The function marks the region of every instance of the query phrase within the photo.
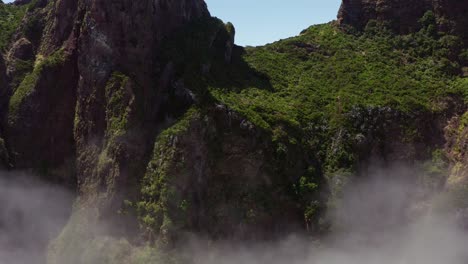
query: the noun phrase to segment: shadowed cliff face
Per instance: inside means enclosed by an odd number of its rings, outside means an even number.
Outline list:
[[[3,164],[10,152],[13,169],[35,169],[48,180],[78,187],[83,203],[92,203],[98,208],[103,209],[102,222],[115,216],[125,197],[137,193],[139,181],[143,176],[153,144],[160,116],[164,116],[160,109],[174,80],[175,71],[170,61],[161,59],[161,42],[179,28],[194,20],[210,16],[203,0],[155,1],[54,0],[17,3],[18,7],[26,9],[26,15],[10,43],[10,50],[6,53],[8,72],[8,86],[2,57],[0,61],[0,112],[2,116],[7,112],[5,134],[6,143],[2,140],[0,146],[0,158]],[[3,123],[0,127],[0,139],[3,138]],[[7,94],[11,95],[7,110],[6,105]]]
[[[431,10],[436,14],[441,31],[454,33],[460,36],[467,42],[467,34],[465,29],[468,25],[466,16],[468,5],[468,1],[464,0],[389,0],[385,1],[377,0],[343,0],[338,16],[338,20],[341,24],[345,24],[353,26],[359,29],[363,29],[370,20],[375,20],[389,23],[390,27],[399,33],[404,34],[417,31],[420,27],[418,21],[423,16],[425,12]]]
[[[173,31],[190,21],[209,15],[204,2],[191,0],[180,1],[90,1],[59,0],[55,1],[40,1],[30,5],[26,18],[15,36],[8,57],[8,63],[12,82],[22,74],[25,78],[12,87],[12,97],[10,101],[7,132],[15,168],[41,168],[51,179],[73,183],[75,177],[62,172],[73,173],[75,155],[78,181],[81,185],[88,179],[95,181],[99,172],[96,168],[100,156],[116,132],[111,123],[109,113],[113,93],[109,91],[111,76],[118,72],[124,74],[129,81],[125,87],[130,97],[122,104],[131,109],[128,118],[133,120],[131,129],[138,132],[128,135],[122,135],[121,141],[130,140],[139,145],[130,151],[121,145],[119,153],[141,157],[140,169],[145,167],[143,155],[149,151],[163,92],[172,80],[171,66],[157,58],[161,41]],[[122,154],[106,153],[118,172],[112,178],[125,178],[126,168]]]

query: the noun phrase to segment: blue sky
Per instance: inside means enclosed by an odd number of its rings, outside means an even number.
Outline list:
[[[304,29],[311,25],[328,22],[335,19],[338,11],[341,0],[238,0],[205,0],[212,15],[217,17],[226,22],[232,22],[236,28],[236,44],[241,45],[261,45],[299,34]],[[12,0],[6,0],[7,3]]]
[[[285,38],[297,35],[304,29],[314,24],[324,23],[336,19],[341,0],[238,0],[234,1],[230,0],[205,0],[212,15],[217,17],[226,22],[232,22],[236,28],[236,44],[241,45],[261,45]]]

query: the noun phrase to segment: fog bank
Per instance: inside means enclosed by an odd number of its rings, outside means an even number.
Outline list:
[[[275,243],[256,243],[250,244],[226,242],[214,242],[194,237],[184,249],[187,259],[193,259],[195,264],[234,264],[238,263],[261,264],[429,264],[468,264],[468,234],[456,220],[455,215],[439,208],[438,202],[444,194],[439,176],[428,175],[420,169],[399,165],[395,165],[387,168],[370,168],[367,177],[354,177],[343,189],[335,207],[329,213],[332,228],[329,235],[319,240],[301,235],[293,235]]]
[[[187,263],[194,264],[398,264],[468,264],[468,234],[454,214],[444,210],[439,210],[443,187],[438,176],[429,176],[419,169],[402,166],[393,166],[389,168],[374,168],[369,170],[365,177],[354,177],[346,176],[348,183],[343,186],[335,200],[331,201],[328,216],[331,227],[329,234],[323,237],[311,237],[304,234],[294,234],[274,242],[218,241],[202,238],[197,235],[188,235],[182,244],[167,255],[161,251],[143,246],[147,258],[142,258],[139,253],[143,245],[133,246],[124,238],[104,238],[91,241],[75,241],[75,236],[68,237],[75,243],[84,243],[98,246],[93,254],[89,254],[84,258],[73,248],[74,257],[66,253],[62,262],[84,264],[151,264]],[[31,180],[30,176],[14,174],[2,174],[0,181],[0,264],[34,264],[43,263],[48,239],[56,237],[67,220],[71,209],[72,195],[61,188]],[[104,235],[107,228],[86,226],[87,230],[102,229]],[[335,180],[340,181],[344,179],[337,175]],[[135,259],[132,252],[137,252]],[[112,249],[107,253],[106,248]]]
[[[25,173],[12,173],[0,172],[0,264],[41,264],[45,262],[45,254],[48,242],[52,238],[56,236],[68,219],[72,206],[73,195],[69,191],[57,186],[41,182],[35,176]]]

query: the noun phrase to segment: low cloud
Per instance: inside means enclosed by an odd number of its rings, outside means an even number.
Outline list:
[[[192,259],[195,264],[233,264],[238,263],[261,264],[403,264],[468,264],[468,233],[457,223],[454,215],[441,212],[434,206],[442,193],[434,190],[428,182],[427,176],[418,169],[400,165],[396,165],[388,168],[372,168],[366,177],[356,177],[344,189],[335,209],[330,212],[333,227],[329,235],[318,240],[300,235],[294,235],[274,243],[251,243],[215,242],[194,237],[182,251],[188,259]]]
[[[162,252],[146,247],[134,247],[124,239],[109,238],[92,240],[97,250],[92,254],[88,251],[87,257],[62,255],[60,263],[101,264],[107,263],[144,264],[156,263],[160,264],[177,263],[210,264],[406,264],[468,264],[468,235],[453,214],[440,211],[434,206],[442,192],[423,182],[428,180],[418,169],[401,166],[393,166],[385,169],[379,168],[370,170],[366,177],[353,177],[343,189],[334,209],[329,212],[332,229],[328,236],[317,238],[309,237],[302,234],[293,234],[275,242],[216,241],[202,238],[196,235],[189,235],[183,244],[172,251],[169,257],[161,257]],[[61,188],[31,180],[30,176],[11,174],[7,175],[2,174],[0,184],[0,264],[34,264],[43,262],[48,240],[58,235],[68,218],[71,209],[72,195]],[[106,248],[113,249],[106,252]]]
[[[0,172],[0,264],[36,264],[45,262],[45,254],[48,242],[52,238],[58,234],[69,216],[72,206],[73,195],[67,190],[58,186],[47,184],[38,180],[36,177],[27,173],[14,173]]]

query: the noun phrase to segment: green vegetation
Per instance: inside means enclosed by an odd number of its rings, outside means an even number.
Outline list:
[[[0,3],[0,51],[4,51],[8,44],[13,34],[18,27],[27,9],[27,6],[19,6],[11,5]]]
[[[356,169],[362,153],[370,150],[365,148],[394,136],[403,143],[411,144],[423,140],[419,117],[445,114],[448,97],[468,104],[468,78],[460,77],[461,68],[468,63],[468,51],[459,37],[438,32],[434,14],[428,11],[420,20],[421,31],[406,35],[396,35],[377,22],[371,20],[362,33],[339,27],[334,23],[312,26],[297,36],[260,47],[232,47],[235,34],[235,27],[216,18],[202,19],[177,32],[160,47],[163,52],[155,61],[166,67],[170,80],[183,80],[183,86],[194,93],[195,106],[187,110],[183,106],[173,112],[163,108],[161,115],[169,112],[179,120],[157,135],[152,153],[141,153],[148,141],[142,142],[140,133],[149,138],[156,129],[157,117],[150,116],[159,105],[153,106],[155,96],[166,96],[142,89],[130,76],[115,71],[108,81],[103,94],[106,125],[104,139],[89,156],[95,157],[96,193],[102,184],[108,189],[99,193],[106,200],[113,197],[119,176],[131,178],[122,182],[130,186],[143,174],[140,197],[133,196],[123,202],[132,215],[135,211],[144,229],[147,241],[171,242],[171,235],[189,225],[191,209],[196,208],[189,195],[181,192],[180,184],[190,175],[185,150],[179,140],[188,134],[192,122],[208,119],[214,105],[222,104],[252,124],[246,133],[256,133],[262,142],[250,160],[238,159],[256,164],[269,184],[252,186],[246,180],[222,175],[216,155],[223,154],[222,137],[204,138],[212,146],[207,146],[208,173],[216,174],[216,179],[207,179],[209,192],[206,198],[206,214],[218,224],[221,217],[229,218],[229,224],[250,224],[262,218],[273,218],[275,210],[286,204],[302,217],[307,227],[317,227],[324,207],[323,195],[328,191],[328,207],[332,208]],[[92,228],[99,213],[97,209],[89,213],[77,210],[67,226],[51,247],[51,252],[61,252],[52,263],[169,263],[167,259],[152,247],[136,247],[127,240],[96,236]],[[9,122],[16,122],[20,112],[48,75],[65,62],[66,55],[62,49],[45,58],[38,56],[35,62],[16,60],[17,73],[11,83],[15,89],[9,105]],[[4,51],[28,8],[0,4],[0,49]],[[430,149],[419,156],[433,159],[421,165],[425,173],[423,181],[431,187],[436,186],[446,177],[447,162],[441,150]],[[41,38],[44,20],[37,14],[25,21],[22,34],[35,43]],[[136,167],[130,159],[150,159],[147,168]],[[0,137],[0,163],[8,158],[4,142]],[[216,208],[220,203],[234,207],[235,216]],[[154,80],[164,80],[166,71],[156,67]],[[468,125],[468,113],[461,117],[460,134]],[[175,89],[168,89],[167,104],[180,103],[170,98]],[[76,127],[93,120],[80,120],[77,114]],[[387,136],[387,129],[392,126],[399,131]],[[96,94],[92,94],[84,100],[96,100]],[[237,134],[233,127],[228,133]],[[186,113],[181,117],[177,111]]]
[[[127,125],[129,112],[128,104],[131,99],[131,94],[128,94],[126,86],[129,80],[128,77],[120,73],[114,73],[111,77],[107,84],[106,89],[106,97],[108,101],[107,104],[106,114],[108,122],[108,133],[118,134],[122,133],[127,129]]]
[[[190,109],[177,123],[164,131],[157,137],[152,157],[148,165],[146,173],[143,180],[141,192],[144,198],[137,205],[137,210],[141,221],[145,228],[145,232],[152,238],[156,237],[161,231],[169,235],[171,229],[176,225],[183,225],[183,222],[187,220],[185,213],[188,206],[187,201],[183,200],[173,184],[174,179],[171,178],[175,166],[180,166],[176,157],[177,151],[177,147],[174,142],[175,138],[188,130],[191,121],[199,116],[199,112],[195,109]],[[168,243],[170,239],[161,237],[162,242]]]
[[[11,87],[16,88],[19,86],[26,76],[28,74],[32,72],[34,68],[33,62],[31,61],[26,61],[18,59],[14,61],[15,75],[14,74],[13,79],[11,82]]]
[[[226,73],[214,72],[214,77],[207,82],[211,96],[245,116],[256,125],[274,134],[279,127],[287,130],[285,142],[292,142],[317,149],[326,156],[325,151],[332,154],[334,160],[341,155],[343,160],[330,165],[335,169],[352,164],[354,157],[347,146],[342,154],[337,155],[340,150],[330,152],[330,141],[343,129],[350,130],[352,112],[359,108],[363,114],[369,109],[390,109],[401,114],[434,113],[442,111],[439,102],[450,96],[458,97],[468,103],[468,81],[457,76],[460,67],[456,58],[461,51],[459,37],[432,32],[429,13],[420,32],[403,36],[395,35],[376,23],[372,21],[363,33],[349,33],[332,23],[310,27],[299,36],[280,41],[263,47],[239,49],[240,59],[232,65],[220,69]],[[241,62],[247,62],[250,76],[241,71],[247,67],[238,67]]]
[[[313,26],[303,31],[301,35],[261,47],[233,47],[231,63],[226,63],[226,47],[235,33],[233,26],[214,19],[199,21],[184,29],[165,43],[164,61],[174,63],[177,73],[197,96],[200,112],[220,102],[247,119],[271,141],[268,149],[273,155],[275,175],[279,177],[283,192],[287,192],[304,214],[305,224],[317,227],[323,203],[317,196],[325,180],[330,186],[331,197],[329,207],[333,205],[349,176],[357,170],[357,165],[366,149],[360,150],[358,145],[373,146],[386,139],[389,126],[398,131],[393,138],[409,145],[424,140],[424,117],[447,112],[445,101],[449,98],[458,98],[468,104],[468,81],[459,76],[464,50],[459,37],[437,33],[432,14],[428,12],[421,20],[421,31],[407,35],[396,35],[377,22],[371,21],[364,32],[354,32],[346,28],[340,28],[333,23]],[[187,129],[194,113],[190,110],[176,125],[162,132],[156,143],[152,160],[142,183],[143,200],[137,204],[140,220],[152,238],[184,223],[173,223],[183,219],[184,209],[190,206],[173,187],[172,178],[175,174],[181,177],[184,172],[173,170],[176,166],[184,167],[177,159],[173,140]],[[437,185],[448,167],[440,153],[429,147],[418,156],[433,159],[422,165],[427,173],[427,185]],[[305,172],[288,179],[289,174],[282,171],[290,162],[298,164],[302,156],[312,160]],[[264,194],[276,189],[249,189],[255,203],[260,204]],[[228,183],[231,189],[237,188],[235,183]]]
[[[425,48],[418,43],[404,43],[409,39],[414,39],[415,36],[373,35],[366,34],[360,35],[346,34],[332,24],[311,27],[300,36],[258,48],[248,48],[243,57],[253,68],[268,78],[271,84],[271,90],[262,89],[254,86],[247,89],[220,89],[221,87],[212,87],[212,92],[215,97],[256,120],[263,126],[272,127],[279,121],[287,122],[292,125],[306,124],[318,116],[325,115],[331,117],[338,111],[345,112],[356,106],[388,106],[406,112],[422,109],[433,110],[435,102],[447,95],[466,93],[466,87],[451,85],[459,79],[445,72],[444,57],[434,54],[423,55]],[[447,39],[435,40],[426,36],[429,47]]]
[[[14,122],[21,107],[21,105],[26,98],[33,93],[35,88],[41,77],[43,72],[50,69],[55,68],[60,65],[65,61],[65,55],[63,50],[58,50],[46,58],[37,58],[33,71],[25,76],[23,80],[15,91],[13,95],[10,100],[9,111],[9,121]],[[26,67],[30,67],[29,63],[25,63]]]
[[[461,132],[468,127],[468,112],[466,112],[461,118],[460,126],[459,129],[459,133],[463,133]]]
[[[426,161],[423,165],[423,173],[421,176],[421,183],[425,185],[424,187],[428,188],[432,190],[436,191],[442,186],[449,175],[449,164],[447,159],[442,149],[438,149],[432,152],[432,160]]]

